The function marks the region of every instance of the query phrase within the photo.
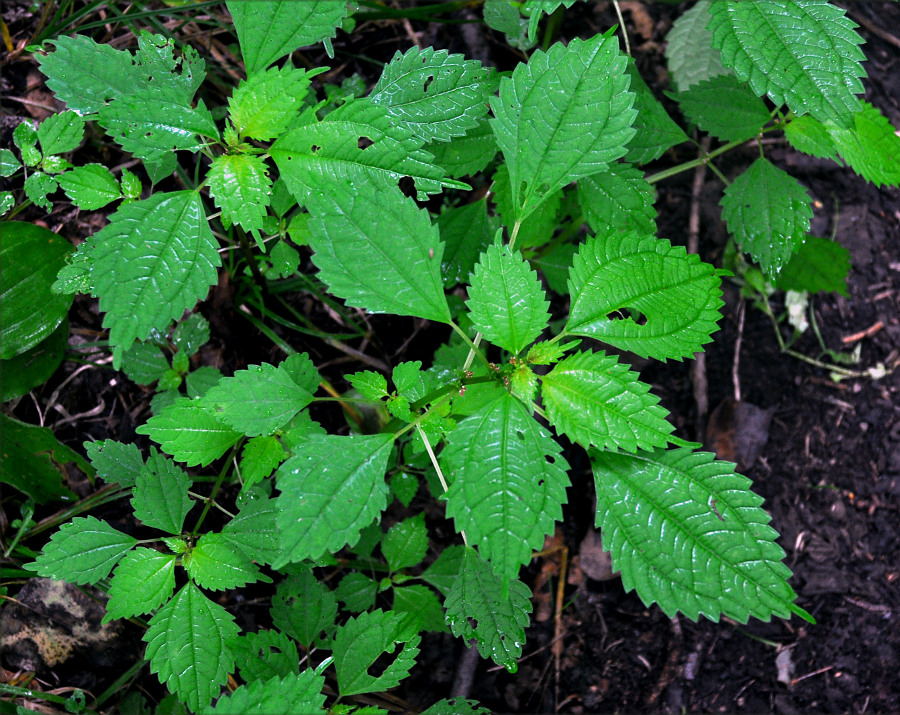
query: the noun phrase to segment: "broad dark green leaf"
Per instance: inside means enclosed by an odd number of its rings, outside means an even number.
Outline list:
[[[327,639],[335,631],[338,605],[334,592],[315,578],[311,572],[302,572],[279,583],[270,610],[273,623],[278,629],[289,635],[309,650],[314,644],[319,646],[323,632]]]
[[[2,448],[0,452],[0,482],[13,487],[26,494],[40,505],[56,499],[75,501],[76,496],[63,482],[66,472],[66,464],[70,462],[89,475],[92,468],[77,453],[59,442],[50,429],[26,424],[0,413],[0,433],[2,437]]]
[[[724,141],[746,141],[757,135],[770,118],[770,113],[764,102],[745,84],[732,75],[721,75],[700,82],[675,96],[685,117],[701,129]]]
[[[850,252],[836,241],[808,235],[804,242],[777,276],[776,285],[779,289],[811,292],[838,292],[848,298],[847,279],[850,269]]]

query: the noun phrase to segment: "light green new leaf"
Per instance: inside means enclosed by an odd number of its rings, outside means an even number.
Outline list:
[[[587,41],[575,39],[567,46],[557,43],[546,52],[536,51],[526,64],[518,64],[512,76],[501,79],[499,98],[493,98],[491,104],[494,116],[491,124],[509,170],[514,204],[521,220],[545,199],[573,180],[604,170],[609,164],[625,154],[625,146],[635,133],[631,126],[637,113],[631,108],[635,97],[629,88],[625,57],[619,51],[616,38],[609,32]]]
[[[488,404],[461,422],[448,436],[448,443],[440,457],[446,473],[452,476],[452,482],[446,496],[448,517],[454,518],[457,530],[466,532],[469,544],[477,545],[482,556],[490,560],[498,574],[505,579],[515,579],[521,565],[530,562],[533,550],[541,547],[546,535],[552,532],[554,522],[562,518],[561,505],[566,502],[565,490],[569,486],[568,465],[561,455],[561,447],[533,417],[520,401],[507,392],[502,397]]]
[[[305,0],[302,4],[289,0],[257,0],[249,3],[230,0],[226,5],[231,15],[238,37],[248,77],[265,68],[276,60],[302,47],[312,45],[335,36],[336,29],[347,15],[348,3],[329,0]]]
[[[421,715],[490,715],[491,711],[486,708],[479,705],[477,701],[458,697],[446,698],[437,702],[422,713]]]
[[[360,183],[374,183],[381,188],[396,187],[402,177],[414,179],[418,199],[423,200],[446,187],[470,190],[469,185],[443,178],[443,170],[433,163],[433,156],[422,148],[422,139],[404,130],[392,121],[386,108],[362,98],[347,103],[327,115],[322,121],[301,126],[287,133],[272,145],[270,152],[278,167],[281,177],[298,200],[303,204],[310,192],[328,191],[333,192],[346,191]]]
[[[175,580],[174,571],[176,559],[176,554],[165,554],[149,548],[139,547],[128,553],[121,559],[113,574],[109,590],[109,600],[106,605],[107,613],[103,618],[104,623],[121,618],[128,618],[154,611],[172,596],[175,588]]]
[[[281,493],[277,500],[279,511],[276,522],[281,535],[282,553],[273,565],[277,569],[289,562],[319,558],[327,551],[335,552],[346,545],[354,545],[358,539],[360,531],[377,517],[387,504],[388,489],[384,477],[393,437],[387,434],[362,436],[312,435],[306,440],[298,454],[281,465],[276,474],[277,485]]]
[[[519,9],[509,0],[485,0],[483,8],[483,16],[485,25],[506,35],[507,44],[524,52],[533,47],[534,42],[528,39],[528,21],[521,16]]]
[[[118,183],[110,171],[100,164],[87,164],[73,169],[57,177],[57,181],[60,187],[77,207],[83,210],[95,210],[123,197]]]
[[[58,186],[56,179],[48,174],[41,171],[35,171],[26,178],[23,187],[27,198],[46,211],[51,211],[53,205],[48,196],[52,194],[57,190]]]
[[[136,478],[133,497],[131,501],[135,516],[146,526],[159,529],[173,535],[177,535],[181,533],[185,517],[194,504],[187,494],[191,484],[191,478],[169,459],[152,449],[152,453]]]
[[[284,132],[303,104],[310,82],[310,77],[305,71],[286,66],[279,68],[270,68],[266,71],[253,74],[247,80],[240,82],[229,100],[229,116],[240,138],[247,137],[262,141],[271,140]]]
[[[314,715],[325,713],[324,706],[326,695],[322,692],[325,685],[325,677],[308,668],[304,673],[286,675],[280,678],[276,676],[268,680],[255,680],[221,697],[214,707],[203,709],[203,715],[280,715],[284,713],[293,712]]]
[[[608,171],[580,179],[577,184],[577,196],[584,218],[596,234],[633,230],[643,234],[656,235],[656,220],[657,212],[654,206],[656,196],[654,186],[645,180],[643,172],[627,164],[613,164]]]
[[[264,363],[236,372],[233,377],[220,380],[217,385],[211,388],[202,399],[202,404],[221,421],[236,430],[248,436],[268,435],[287,424],[293,416],[312,401],[312,394],[303,388],[294,381],[287,369]]]
[[[83,446],[93,466],[96,470],[98,477],[109,483],[117,483],[124,487],[134,486],[137,478],[144,466],[144,460],[137,446],[132,443],[125,444],[110,440],[93,442],[85,442]]]
[[[659,399],[649,392],[649,386],[638,379],[638,375],[631,371],[614,357],[603,353],[579,352],[567,357],[541,378],[543,400],[549,422],[559,431],[586,448],[593,445],[603,449],[620,449],[631,452],[665,445],[674,428],[665,418],[668,411],[659,406]]]
[[[207,177],[210,193],[218,207],[222,209],[223,217],[229,221],[239,224],[247,231],[262,228],[271,194],[272,183],[267,174],[268,168],[262,157],[243,154],[224,154],[215,158],[210,167]]]
[[[446,50],[435,51],[431,46],[423,49],[413,46],[404,54],[396,52],[367,99],[387,108],[389,117],[401,127],[426,141],[448,141],[452,138],[462,136],[475,127],[488,111],[488,100],[492,92],[491,71],[476,60],[467,60],[461,54],[451,54]]]
[[[719,75],[731,74],[731,70],[722,66],[720,51],[712,46],[712,35],[706,28],[710,20],[709,7],[711,0],[701,0],[676,19],[666,37],[666,56],[669,74],[677,91],[684,91],[693,85]]]
[[[3,148],[5,149],[0,149],[0,177],[6,177],[10,176],[20,169],[22,165],[11,150]]]
[[[207,705],[218,694],[234,667],[234,660],[226,644],[236,637],[239,631],[233,617],[220,605],[209,599],[190,581],[151,619],[143,639],[147,644],[145,654],[151,665],[151,671],[158,674],[159,679],[194,712]]]
[[[464,206],[447,208],[438,216],[437,221],[441,238],[444,242],[444,250],[441,271],[445,288],[451,288],[459,283],[467,281],[470,273],[477,262],[480,254],[489,246],[497,228],[497,221],[487,215],[487,201],[483,199]]]
[[[276,529],[277,506],[275,499],[254,499],[244,504],[237,515],[222,529],[221,537],[249,558],[260,564],[268,564],[275,560],[279,552],[279,536]]]
[[[781,290],[807,291],[811,293],[824,292],[838,292],[848,298],[847,279],[850,269],[850,252],[836,241],[808,235],[805,241],[777,276],[775,284]]]
[[[148,435],[153,441],[157,442],[166,453],[190,466],[205,466],[222,455],[241,438],[241,433],[235,431],[220,421],[197,400],[179,399],[136,429],[137,433]]]
[[[701,129],[724,141],[745,141],[757,135],[770,118],[770,113],[764,102],[750,90],[747,86],[732,75],[720,75],[701,82],[676,95],[681,110],[687,119]]]
[[[493,244],[483,253],[471,276],[468,305],[472,322],[487,340],[516,355],[535,340],[549,323],[549,302],[538,277],[518,251],[512,252],[507,245],[500,246]]]
[[[241,587],[259,580],[269,581],[268,577],[262,576],[257,567],[243,551],[235,547],[231,539],[222,534],[208,533],[202,536],[194,547],[183,558],[183,564],[188,574],[198,586],[208,590],[223,590]]]
[[[682,128],[672,120],[663,106],[646,84],[638,71],[633,59],[629,58],[627,70],[631,80],[631,89],[635,94],[634,109],[638,111],[633,126],[635,132],[634,137],[628,143],[625,160],[630,163],[646,163],[660,158],[669,148],[689,140]]]
[[[329,588],[315,578],[312,573],[307,571],[289,577],[278,585],[270,610],[273,624],[281,631],[288,634],[307,649],[319,643],[321,634],[325,634],[326,638],[334,632],[338,608],[336,596]]]
[[[879,187],[883,185],[895,187],[900,186],[900,135],[878,109],[867,102],[863,102],[863,109],[853,116],[854,125],[852,129],[846,129],[828,124],[827,129],[833,143],[841,157],[856,173]]]
[[[107,523],[92,517],[76,517],[56,531],[35,561],[24,565],[41,576],[66,581],[76,584],[92,584],[106,577],[117,562],[137,544],[138,540],[113,528]]]
[[[489,657],[496,663],[503,666],[511,673],[515,673],[525,640],[525,627],[529,625],[529,614],[532,610],[531,593],[526,585],[517,579],[508,581],[500,576],[471,547],[465,547],[462,567],[445,600],[446,619],[454,636],[462,637],[466,642],[475,637],[479,653],[485,658]]]
[[[431,223],[427,212],[402,196],[397,188],[379,189],[369,182],[352,187],[354,190],[332,195],[319,194],[310,205],[311,246],[315,252],[312,260],[320,270],[319,276],[334,295],[344,299],[348,305],[364,308],[369,311],[419,317],[448,324],[451,317],[440,276],[443,247],[436,227]]]
[[[863,40],[855,30],[856,24],[849,20],[844,9],[824,0],[768,0],[764,2],[727,1],[712,2],[708,7],[713,46],[720,49],[722,64],[733,68],[738,78],[747,82],[758,95],[767,94],[776,105],[786,104],[797,115],[810,114],[823,122],[831,120],[842,126],[853,127],[852,115],[862,107],[857,96],[864,91],[859,78],[866,75],[860,62],[866,58],[859,47]]]
[[[46,339],[12,358],[0,361],[0,402],[7,402],[25,395],[48,380],[61,364],[69,347],[69,320],[64,320]]]
[[[391,527],[382,539],[381,548],[391,571],[396,571],[419,564],[425,557],[428,546],[428,536],[423,513],[413,517],[399,522]]]
[[[274,677],[279,678],[299,673],[299,656],[296,644],[283,632],[272,630],[261,630],[257,632],[248,633],[229,643],[229,648],[233,655],[243,680],[247,682],[267,680]]]
[[[743,250],[748,252],[770,278],[775,276],[802,244],[809,230],[812,216],[811,200],[805,188],[792,176],[760,157],[727,187],[720,202],[723,217],[729,230]]]
[[[386,379],[383,375],[370,371],[361,371],[350,375],[345,375],[345,377],[354,389],[358,391],[363,397],[369,400],[379,400],[388,396],[387,383]]]
[[[261,481],[272,474],[273,470],[287,457],[285,450],[280,441],[274,436],[261,436],[250,439],[245,446],[243,451],[240,465],[241,477],[246,488]]]
[[[680,360],[702,350],[720,318],[719,309],[722,305],[720,283],[717,270],[679,246],[673,246],[666,240],[630,232],[590,238],[581,246],[575,256],[569,279],[571,305],[566,331],[571,334],[592,337],[641,356],[664,360],[671,358]],[[626,309],[635,312],[646,321],[644,325],[625,314]]]
[[[787,582],[792,572],[782,563],[784,552],[774,541],[778,534],[768,525],[770,517],[760,506],[763,500],[750,490],[750,480],[734,472],[732,463],[716,461],[713,454],[678,449],[634,454],[592,452],[597,498],[596,525],[602,529],[604,548],[611,553],[614,570],[621,570],[624,588],[635,591],[647,606],[656,601],[670,618],[680,611],[694,621],[702,614],[716,622],[722,614],[744,624],[751,615],[767,622],[773,614],[788,619],[793,612],[810,621],[809,615],[793,603],[796,595]]]
[[[83,137],[85,124],[83,119],[72,110],[52,115],[42,122],[36,132],[41,145],[42,152],[45,157],[55,154],[59,154],[72,151],[79,145]]]
[[[154,194],[147,199],[122,206],[110,217],[110,224],[95,235],[90,253],[91,277],[101,310],[105,311],[104,326],[110,329],[110,342],[114,347],[115,366],[120,364],[122,351],[127,350],[135,340],[148,337],[154,329],[162,333],[167,331],[171,320],[181,318],[185,310],[193,307],[217,281],[217,269],[221,264],[217,243],[208,225],[199,194],[192,191]]]
[[[2,440],[0,451],[0,484],[9,485],[23,492],[40,504],[56,500],[76,501],[77,497],[64,483],[64,478],[68,481],[68,463],[90,475],[92,467],[74,451],[59,441],[50,429],[24,423],[7,416],[4,412],[0,412],[0,433]],[[29,353],[25,352],[17,357],[12,363]],[[4,390],[9,382],[4,375]],[[10,362],[6,362],[1,366],[5,369]]]
[[[419,649],[420,635],[404,635],[401,630],[403,620],[396,613],[376,610],[351,619],[337,631],[334,644],[334,654],[339,693],[342,697],[370,692],[381,692],[396,685],[408,675]],[[367,671],[383,653],[390,655],[395,652],[397,644],[403,642],[402,649],[378,677],[370,675]]]
[[[498,151],[497,143],[488,119],[481,119],[475,128],[471,130],[463,137],[457,137],[446,143],[437,143],[429,144],[427,148],[434,156],[433,162],[444,169],[451,178],[458,178],[469,175],[474,175],[485,169]]]

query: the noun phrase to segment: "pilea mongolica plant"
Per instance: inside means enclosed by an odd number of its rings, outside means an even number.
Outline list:
[[[134,516],[157,536],[140,540],[93,516],[77,516],[60,528],[28,567],[38,574],[107,590],[107,619],[131,618],[143,623],[149,667],[192,712],[351,712],[355,695],[387,690],[411,673],[423,631],[449,631],[512,672],[523,651],[532,595],[518,575],[560,519],[570,483],[560,435],[588,453],[596,482],[596,524],[625,587],[671,616],[747,619],[811,618],[796,602],[776,533],[748,479],[676,434],[658,400],[619,355],[621,350],[661,361],[689,359],[713,338],[722,307],[719,270],[657,234],[653,183],[699,162],[647,175],[642,167],[688,139],[692,127],[719,141],[702,162],[775,132],[800,151],[842,162],[875,184],[900,184],[898,139],[884,116],[862,100],[862,41],[841,8],[821,0],[699,1],[676,21],[668,37],[668,68],[685,126],[670,118],[621,49],[615,31],[532,50],[541,19],[576,0],[484,1],[484,20],[529,58],[505,75],[447,50],[411,47],[388,62],[374,87],[316,94],[314,78],[325,69],[298,69],[291,53],[352,29],[353,5],[342,2],[228,2],[245,71],[221,113],[194,99],[206,76],[205,63],[191,47],[145,32],[135,50],[118,50],[81,35],[50,40],[37,55],[48,86],[69,110],[14,132],[20,155],[0,150],[4,176],[22,172],[26,199],[48,208],[57,189],[81,210],[120,204],[68,260],[62,250],[43,324],[5,338],[4,360],[31,350],[58,327],[76,291],[98,297],[115,365],[141,384],[158,383],[152,417],[137,430],[158,445],[144,456],[136,446],[108,440],[84,445],[97,475],[131,492]],[[190,371],[188,358],[210,337],[207,322],[190,312],[216,282],[224,249],[240,245],[256,276],[272,289],[298,276],[304,242],[316,270],[302,279],[337,306],[422,319],[445,326],[449,339],[426,369],[419,360],[350,374],[344,405],[377,415],[348,434],[330,433],[310,416],[308,407],[336,395],[307,354],[290,351],[281,364],[259,364],[225,377],[211,367]],[[779,288],[840,290],[847,271],[840,245],[809,235],[811,200],[801,183],[764,157],[760,156],[724,189],[721,213],[736,246]],[[461,538],[434,557],[422,512],[383,530],[379,518],[394,498],[408,506],[425,479]],[[275,580],[270,629],[243,633],[214,592]],[[102,164],[73,165],[62,156],[80,145],[89,122],[143,163],[150,186],[125,168],[117,176]],[[41,230],[8,221],[4,227],[3,274],[25,248],[51,240]],[[429,712],[477,712],[478,704],[460,699],[438,702]],[[219,464],[207,497],[192,491],[196,473]],[[490,176],[490,195],[471,201],[466,177]],[[177,171],[186,189],[162,192],[153,185]],[[433,214],[419,204],[442,193],[444,209]],[[224,516],[221,530],[205,528],[211,507]],[[229,484],[241,485],[236,502],[220,498]],[[337,586],[321,576],[341,561]],[[6,211],[18,200],[12,191],[2,198]]]

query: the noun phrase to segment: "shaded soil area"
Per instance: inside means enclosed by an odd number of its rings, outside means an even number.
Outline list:
[[[519,671],[514,676],[484,660],[478,663],[467,694],[496,712],[900,712],[900,371],[881,378],[831,379],[828,370],[780,353],[770,318],[741,299],[738,285],[726,280],[724,318],[705,358],[706,410],[696,400],[697,373],[690,363],[634,364],[660,397],[682,437],[707,441],[724,458],[733,460],[731,449],[760,436],[758,455],[743,467],[779,532],[800,604],[816,618],[816,626],[796,619],[744,625],[670,618],[624,590],[619,579],[596,580],[587,576],[579,559],[589,555],[593,481],[585,453],[572,449],[566,456],[572,467],[568,506],[551,547],[565,545],[572,557],[563,573],[558,551],[535,561],[522,576],[535,593],[536,608]],[[860,347],[858,370],[896,363],[900,354],[900,190],[875,188],[848,170],[774,145],[766,155],[801,180],[816,203],[812,234],[834,237],[852,253],[848,297],[831,294],[813,297],[817,325],[827,348],[845,353]],[[77,449],[88,438],[136,442],[146,454],[150,443],[133,430],[148,419],[151,394],[108,366],[78,371],[79,363],[68,360],[46,384],[12,407],[11,413],[22,421],[51,425],[60,441]],[[481,26],[379,20],[359,26],[350,43],[340,34],[335,61],[310,55],[310,62],[336,68],[318,80],[334,82],[358,72],[372,86],[380,69],[357,58],[361,53],[384,62],[416,40],[509,70],[516,58],[497,35]],[[720,266],[726,238],[720,219],[721,182],[709,177],[695,195],[687,174],[658,183],[659,234],[684,245],[692,210],[700,215],[699,252],[704,260]],[[213,340],[199,355],[197,364],[213,364],[228,374],[249,364],[280,361],[284,355],[240,316],[233,286],[223,279],[200,309],[213,325]],[[900,51],[885,29],[900,29],[900,7],[886,3],[847,4],[867,43],[867,99],[900,127]],[[396,710],[417,710],[448,694],[465,658],[463,643],[446,635],[426,635],[413,675],[378,705]],[[622,2],[623,13],[639,69],[660,98],[667,87],[663,39],[681,10],[660,3]],[[386,364],[418,359],[427,363],[448,331],[407,319],[368,316],[373,340],[353,347]],[[576,5],[562,17],[561,37],[590,36],[618,23],[612,3]],[[103,216],[58,207],[49,217],[38,210],[17,218],[40,221],[61,234],[81,239],[104,224]],[[326,377],[342,385],[341,375],[370,367],[322,342],[312,340],[303,346]],[[103,337],[96,301],[78,297],[70,315],[72,347]],[[35,64],[19,60],[4,68],[4,94],[26,97],[41,90]],[[225,604],[251,631],[266,620],[264,600],[272,591],[261,587]],[[59,669],[47,677],[48,687],[73,685],[103,690],[111,675]],[[737,400],[764,410],[769,426],[746,435],[734,413]],[[719,167],[732,178],[758,157],[758,148],[750,146],[728,155]],[[290,299],[327,331],[340,328],[311,296]],[[431,538],[451,540],[453,533],[436,504],[428,514]],[[793,347],[810,358],[828,359],[809,330]],[[696,157],[688,146],[666,155],[652,171]],[[119,501],[93,513],[116,524],[126,504]],[[564,610],[555,622],[553,604],[559,579],[566,579]],[[139,682],[154,698],[166,695],[145,668]],[[314,415],[332,429],[341,427],[341,415],[326,409]],[[4,112],[25,116],[29,106],[8,102]],[[477,18],[478,8],[459,10],[455,19]],[[129,159],[119,156],[90,157],[112,165]],[[9,128],[0,125],[1,146],[9,146]],[[72,488],[85,497],[91,485],[76,482]],[[772,306],[781,311],[783,295],[775,294]],[[663,100],[676,117],[675,104]]]

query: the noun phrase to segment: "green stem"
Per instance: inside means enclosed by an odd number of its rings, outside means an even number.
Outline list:
[[[64,706],[68,704],[69,699],[61,696],[41,691],[28,688],[22,688],[4,683],[0,683],[0,693],[19,697],[29,698],[35,700],[42,700]]]
[[[213,503],[230,468],[232,460],[237,452],[238,444],[232,448],[228,457],[225,461],[213,487],[212,491],[206,501],[204,508],[191,533],[191,537],[195,538]]]
[[[435,454],[426,435],[419,424],[416,424],[416,429],[422,440],[425,446],[433,466],[436,472],[445,494],[448,492],[449,488]],[[468,546],[469,544],[465,531],[460,531],[464,544]]]
[[[646,179],[649,183],[653,184],[704,164],[710,165],[710,160],[717,156],[745,143],[745,139],[741,141],[734,141],[724,145],[708,153],[704,153],[696,159],[689,161],[659,172],[650,176]]]

